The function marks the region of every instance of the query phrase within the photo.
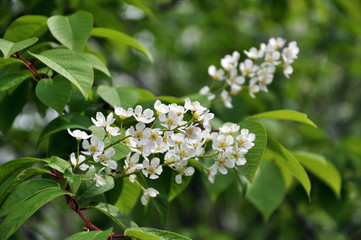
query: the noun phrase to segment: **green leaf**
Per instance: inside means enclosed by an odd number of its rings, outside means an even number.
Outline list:
[[[112,29],[102,28],[93,28],[91,35],[96,37],[105,38],[109,40],[113,40],[112,43],[128,45],[138,50],[146,56],[147,56],[150,61],[153,62],[153,58],[149,51],[141,45],[138,41],[131,37],[130,36],[118,31]]]
[[[115,155],[111,158],[116,161],[117,161],[126,157],[131,151],[129,147],[122,145],[117,145],[113,147],[115,150]]]
[[[305,168],[317,177],[324,182],[334,191],[335,194],[339,199],[340,195],[342,183],[342,179],[339,172],[331,162],[327,160],[324,156],[312,153],[304,152],[294,152],[295,156]]]
[[[308,119],[306,114],[291,110],[276,110],[274,111],[266,112],[254,115],[247,118],[248,119],[268,118],[275,119],[288,120],[300,122],[307,124],[313,127],[317,128],[317,126],[309,119]]]
[[[15,188],[6,198],[0,208],[0,216],[3,216],[7,214],[13,210],[16,206],[35,194],[50,188],[59,188],[59,184],[56,182],[51,180],[43,179],[35,179],[37,180],[32,180],[24,182]]]
[[[83,11],[79,11],[69,16],[58,16],[60,15],[50,17],[47,22],[49,29],[52,34],[58,41],[71,50],[78,51],[82,51],[89,37],[90,37],[93,24],[93,18],[91,14]]]
[[[27,101],[27,98],[30,92],[29,89],[29,82],[24,82],[18,87],[9,95],[6,94],[2,99],[0,103],[0,130],[2,131],[3,135],[6,135],[11,128],[14,120],[15,120],[16,116],[20,113]]]
[[[112,232],[113,229],[111,228],[105,231],[94,231],[77,233],[65,239],[68,240],[107,240]]]
[[[35,163],[37,162],[46,161],[43,159],[26,157],[25,158],[21,158],[9,161],[5,163],[0,166],[0,183],[2,182],[11,175],[15,172],[30,167]]]
[[[255,205],[258,210],[263,214],[265,220],[267,220],[269,217],[281,203],[286,193],[286,186],[284,182],[283,177],[281,172],[275,163],[267,161],[261,161],[260,165],[256,173],[253,184],[250,184],[247,189],[246,198]]]
[[[138,101],[139,97],[139,93],[136,88],[128,86],[115,88],[103,85],[100,85],[97,90],[98,95],[106,102],[112,106],[113,107],[118,106],[116,107],[121,107],[125,109],[127,109],[134,106]]]
[[[8,65],[10,65],[16,63],[27,65],[24,62],[18,59],[14,58],[10,58],[6,59],[4,58],[0,58],[0,69]]]
[[[92,54],[88,53],[82,53],[82,54],[92,66],[93,68],[98,70],[102,72],[108,76],[111,77],[111,75],[107,67],[106,66],[99,58]]]
[[[19,84],[31,76],[29,73],[30,72],[16,72],[18,73],[13,73],[2,77],[0,80],[0,91],[4,91],[9,89]]]
[[[28,16],[23,16],[18,18],[14,21],[11,24],[7,29],[3,38],[10,41],[14,41],[14,42],[23,40],[32,37],[39,37],[43,35],[47,30],[47,17],[43,16],[33,15],[26,15]]]
[[[147,228],[144,227],[140,228],[130,228],[125,231],[124,234],[129,237],[135,238],[141,240],[190,240],[190,238],[183,236],[179,234],[167,231],[150,228]]]
[[[61,189],[49,189],[36,194],[30,198],[19,204],[13,211],[9,213],[0,226],[0,240],[4,240],[10,237],[27,219],[41,207],[50,201],[59,196],[69,194],[71,193]]]
[[[171,96],[158,96],[157,99],[161,101],[163,103],[175,103],[179,105],[184,105],[184,100]]]
[[[136,204],[138,200],[141,193],[141,189],[137,184],[130,182],[129,178],[123,178],[122,181],[122,188],[118,199],[114,204],[118,209],[122,210],[125,214],[129,215],[132,210]]]
[[[50,122],[44,129],[40,135],[38,142],[38,144],[44,139],[55,133],[60,131],[65,130],[68,128],[73,128],[87,130],[92,124],[91,120],[87,117],[77,114],[65,114],[67,115],[62,115]]]
[[[295,156],[278,142],[275,140],[269,137],[268,140],[268,146],[269,150],[273,153],[274,157],[280,164],[284,165],[301,184],[305,190],[309,198],[310,194],[311,186],[309,178],[306,172]]]
[[[0,189],[0,203],[2,202],[7,195],[8,194],[18,185],[24,181],[34,176],[47,172],[47,170],[40,168],[29,168],[24,170],[19,173],[8,178],[1,184]]]
[[[68,101],[71,91],[71,85],[63,76],[58,75],[53,78],[55,79],[48,78],[40,80],[36,86],[35,92],[40,101],[46,105],[56,110],[60,114],[62,113]]]
[[[155,18],[155,16],[152,11],[144,2],[145,1],[139,0],[125,0],[128,4],[132,5],[142,10],[150,19],[154,20]]]
[[[60,158],[56,156],[52,156],[51,158],[47,160],[47,162],[46,166],[53,168],[62,173],[64,173],[67,168],[71,168],[71,164],[67,161]]]
[[[64,177],[66,178],[73,193],[76,193],[78,190],[80,186],[81,182],[81,176],[72,172],[71,168],[66,168],[64,172]]]
[[[31,38],[17,42],[12,42],[4,39],[0,39],[0,50],[1,50],[3,54],[5,59],[11,56],[12,54],[24,49],[32,45],[39,40],[38,39],[38,38],[33,37]]]
[[[125,230],[125,229],[133,227],[138,227],[136,223],[132,221],[131,220],[127,215],[116,207],[110,204],[104,203],[99,203],[101,202],[94,204],[90,205],[90,207],[95,209],[103,213],[113,220],[116,223],[123,229]]]
[[[267,139],[267,135],[264,127],[262,123],[254,121],[245,120],[245,121],[240,122],[239,125],[242,130],[244,128],[249,129],[249,133],[253,133],[257,136],[254,142],[255,145],[248,152],[245,156],[247,162],[245,165],[237,167],[237,169],[241,171],[239,172],[244,175],[250,182],[252,182],[260,161],[262,160],[264,152],[266,148]]]
[[[93,83],[94,77],[92,66],[81,53],[74,52],[66,49],[51,49],[43,52],[39,54],[36,54],[29,52],[30,54],[38,59],[46,65],[63,76],[76,86],[86,99],[88,98],[88,93]]]
[[[168,197],[168,201],[170,202],[184,190],[189,184],[191,182],[192,176],[183,176],[182,179],[182,183],[180,184],[176,183],[175,178],[175,176],[179,173],[175,171],[172,171],[172,176],[170,181],[170,187]]]
[[[82,181],[79,189],[78,192],[79,195],[85,198],[90,198],[98,195],[107,191],[108,191],[114,187],[114,181],[113,177],[105,175],[104,172],[101,172],[101,176],[106,180],[106,184],[104,186],[98,187],[96,185],[95,181],[91,180],[86,181]],[[95,175],[95,173],[98,173],[95,168],[90,168],[86,174],[85,177],[87,179],[93,179]]]
[[[233,169],[228,169],[228,173],[226,175],[220,174],[218,174],[216,175],[214,183],[212,185],[206,178],[205,183],[206,187],[212,201],[215,202],[220,194],[226,190],[231,184],[235,182],[236,178],[235,171],[234,173]]]

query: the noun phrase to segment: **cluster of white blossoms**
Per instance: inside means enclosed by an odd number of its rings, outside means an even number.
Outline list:
[[[299,50],[295,41],[290,42],[286,48],[286,40],[282,38],[270,38],[267,44],[263,43],[261,44],[259,49],[253,47],[248,51],[243,51],[247,57],[244,61],[239,63],[240,53],[235,50],[231,55],[227,55],[221,59],[221,64],[222,68],[218,69],[213,65],[208,68],[209,75],[216,81],[221,82],[225,82],[221,88],[211,89],[207,86],[203,87],[200,91],[200,94],[207,95],[208,99],[212,100],[216,97],[215,92],[220,92],[221,100],[227,108],[232,108],[231,97],[238,94],[246,84],[247,81],[249,86],[247,86],[250,96],[254,98],[256,93],[260,91],[268,92],[267,86],[272,83],[276,69],[276,67],[281,66],[284,74],[288,78],[293,73],[293,69],[291,65],[298,56]]]
[[[83,138],[81,155],[76,159],[75,154],[71,153],[71,161],[74,167],[84,170],[88,169],[89,165],[85,164],[85,156],[92,157],[94,161],[115,171],[118,166],[117,162],[111,159],[115,153],[113,146],[120,144],[128,146],[131,151],[124,160],[122,177],[129,177],[130,181],[139,185],[144,190],[141,199],[142,204],[147,204],[149,197],[156,197],[159,193],[155,188],[146,188],[139,183],[136,178],[141,172],[146,178],[157,179],[162,173],[165,166],[169,167],[176,171],[175,182],[181,185],[183,176],[192,176],[196,170],[190,164],[190,159],[195,159],[194,164],[198,164],[209,172],[209,179],[212,184],[218,171],[222,174],[227,174],[227,169],[246,164],[246,160],[244,156],[254,145],[255,135],[247,129],[240,130],[240,126],[234,124],[222,126],[219,130],[213,130],[210,124],[215,115],[197,101],[193,102],[189,99],[185,99],[185,105],[172,104],[166,105],[157,100],[154,105],[155,112],[150,109],[145,109],[140,105],[126,110],[120,107],[115,107],[115,113],[121,121],[121,128],[114,126],[116,120],[111,112],[106,118],[100,111],[96,115],[96,119],[91,118],[95,126],[104,129],[105,135],[102,141],[95,135],[89,136],[84,132],[77,130],[68,133],[79,141]],[[132,117],[136,120],[135,124],[126,129],[124,138],[121,133],[123,120]],[[100,173],[103,167],[93,179],[99,187],[106,184]],[[105,147],[105,138],[120,135],[120,140]],[[214,163],[210,166],[206,167],[198,161],[203,158],[212,159]],[[206,149],[207,144],[212,141],[208,146],[213,149]]]

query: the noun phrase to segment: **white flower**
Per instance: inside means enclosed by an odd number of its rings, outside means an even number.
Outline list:
[[[234,140],[233,136],[229,135],[218,135],[218,137],[213,140],[212,148],[223,152],[231,152],[233,147],[232,145],[234,141]]]
[[[156,189],[152,188],[149,188],[143,191],[143,195],[141,197],[141,202],[144,206],[145,205],[148,203],[148,196],[153,198],[157,196],[159,193]]]
[[[212,66],[209,66],[208,70],[208,74],[215,80],[220,80],[220,81],[224,79],[225,77],[225,73],[223,69],[219,69],[218,71],[214,65],[210,65]]]
[[[283,47],[286,41],[285,39],[278,37],[277,39],[273,38],[270,38],[269,40],[269,44],[276,50],[278,50]]]
[[[178,115],[178,113],[172,110],[170,110],[168,114],[169,115],[164,114],[160,114],[159,117],[159,119],[161,123],[161,125],[171,130],[172,130],[178,127],[178,126],[187,123],[184,121],[182,121],[183,117],[183,115]]]
[[[246,160],[244,156],[248,151],[249,150],[241,149],[237,149],[234,154],[235,162],[237,166],[244,165],[245,165],[247,161]]]
[[[94,176],[93,181],[97,182],[96,183],[96,186],[99,187],[104,186],[106,184],[106,180],[100,175],[100,172],[104,170],[104,167],[100,169],[98,173],[95,173],[95,178]]]
[[[187,160],[183,160],[178,163],[175,167],[179,173],[179,174],[176,175],[175,180],[177,184],[181,184],[182,182],[182,177],[183,175],[187,176],[191,176],[193,175],[195,171],[193,167],[187,167],[186,169],[186,166],[188,162]]]
[[[244,52],[247,56],[247,57],[252,59],[255,60],[264,56],[262,55],[265,54],[261,51],[258,51],[255,47],[253,47],[248,51],[244,51]]]
[[[133,110],[132,108],[128,108],[128,110],[126,110],[120,107],[116,107],[115,105],[115,114],[122,120],[123,120],[132,116],[133,114]]]
[[[286,63],[282,65],[284,75],[288,78],[289,78],[289,74],[290,76],[293,72],[293,67],[290,65]]]
[[[149,162],[148,158],[143,161],[143,168],[142,172],[147,178],[149,174],[149,177],[151,179],[157,179],[162,172],[162,167],[160,164],[160,159],[155,157]]]
[[[133,126],[132,126],[126,131],[126,135],[128,135],[132,136],[138,140],[139,141],[140,141],[149,137],[149,131],[145,131],[146,127],[146,125],[142,122],[140,122],[136,124],[135,128],[135,130]]]
[[[187,160],[195,156],[195,152],[196,153],[194,148],[190,146],[189,145],[186,141],[179,146],[177,145],[174,149],[174,150],[176,154],[179,158],[181,160]]]
[[[256,65],[254,65],[252,60],[248,59],[244,60],[246,61],[240,63],[239,68],[242,73],[243,76],[248,76],[253,77],[255,72],[257,71],[259,67]]]
[[[232,99],[231,98],[226,90],[222,90],[221,95],[221,99],[222,103],[226,106],[225,107],[229,108],[233,108],[233,106],[231,102]]]
[[[134,155],[130,155],[133,153],[129,153],[126,158],[125,160],[124,171],[125,169],[125,174],[129,174],[129,180],[132,182],[134,182],[134,180],[136,177],[136,175],[135,174],[131,174],[133,173],[137,170],[139,170],[143,168],[142,164],[139,164],[139,154],[137,153],[132,154]]]
[[[227,168],[224,167],[232,168],[235,166],[235,162],[230,158],[231,156],[230,152],[221,152],[218,156],[217,160],[211,168],[212,168],[212,172],[217,171],[217,170],[222,174],[227,174],[228,172]]]
[[[230,90],[230,95],[234,95],[233,96],[237,95],[240,90],[242,89],[240,85],[236,84],[231,84],[230,87],[231,87]]]
[[[78,141],[82,140],[83,139],[88,139],[93,135],[88,135],[86,132],[78,130],[74,130],[73,132],[68,128],[67,130],[69,134],[73,137]]]
[[[105,153],[98,155],[100,156],[93,156],[95,162],[98,162],[105,166],[109,167],[111,169],[116,169],[117,167],[117,162],[113,160],[109,159],[115,155],[115,150],[112,148],[108,148],[108,149],[103,152]]]
[[[118,127],[111,127],[109,124],[105,129],[107,135],[110,136],[108,135],[112,136],[116,136],[120,135],[119,129],[120,130]]]
[[[137,105],[135,109],[133,114],[136,119],[138,122],[142,122],[146,124],[154,121],[155,117],[153,117],[154,113],[151,109],[146,109],[145,108],[144,113],[141,105]]]
[[[282,52],[282,57],[285,63],[290,64],[298,57],[299,49],[297,46],[297,42],[293,41],[289,43],[288,47],[284,48]]]
[[[226,134],[231,135],[236,132],[240,129],[240,126],[236,124],[232,124],[230,125],[224,125],[218,129],[221,131],[221,132]]]
[[[109,125],[113,123],[116,120],[113,117],[113,113],[110,113],[106,119],[102,112],[97,112],[96,116],[96,120],[93,118],[91,118],[92,121],[96,127],[101,127],[105,128]]]
[[[272,51],[274,52],[270,52],[266,53],[265,58],[266,61],[274,65],[277,65],[281,63],[282,62],[278,61],[281,55],[280,52],[276,51]]]
[[[215,94],[214,94],[210,92],[210,88],[208,86],[204,86],[201,90],[200,88],[199,94],[202,95],[204,95],[208,97],[206,98],[210,101],[211,101],[216,98]]]
[[[253,98],[255,98],[255,95],[254,94],[259,92],[260,90],[259,86],[255,83],[257,83],[257,79],[251,79],[250,83],[249,84],[249,88],[248,86],[250,96]]]
[[[92,136],[89,144],[88,140],[84,140],[82,143],[83,150],[84,149],[88,151],[82,151],[83,154],[88,155],[98,156],[103,152],[104,146],[104,142],[101,141],[96,135]]]
[[[227,55],[223,58],[221,60],[221,66],[228,72],[229,72],[238,65],[238,61],[240,57],[240,53],[236,51],[234,51],[232,55]]]
[[[248,150],[252,148],[254,145],[253,141],[254,141],[256,136],[255,135],[254,133],[249,133],[249,130],[247,129],[242,129],[241,132],[242,133],[238,136],[236,138],[237,147],[240,149]]]
[[[169,107],[167,105],[163,104],[162,104],[160,100],[156,100],[155,105],[154,103],[154,108],[156,111],[157,115],[161,114],[161,113],[165,114],[169,112]]]
[[[70,157],[71,163],[74,167],[79,166],[79,168],[80,170],[85,171],[89,168],[89,165],[85,164],[83,164],[81,163],[85,161],[85,156],[81,155],[79,155],[79,162],[78,160],[75,156],[75,153],[71,153]]]
[[[176,113],[178,117],[179,115],[179,117],[182,116],[185,112],[185,111],[184,107],[173,103],[174,104],[170,104],[169,107],[170,111],[172,111]]]
[[[200,128],[193,125],[188,126],[185,130],[185,136],[190,139],[197,139],[200,134],[201,134],[202,130]]]

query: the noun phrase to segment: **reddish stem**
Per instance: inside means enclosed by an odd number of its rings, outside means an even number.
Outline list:
[[[22,57],[20,56],[18,52],[15,53],[17,54],[12,54],[12,57],[17,58],[23,61],[26,65],[26,66],[31,73],[32,73],[36,80],[37,81],[38,81],[37,77],[39,77],[41,80],[42,78],[33,65],[33,64],[36,60],[34,61],[33,59],[33,63],[32,63],[28,61]]]
[[[120,235],[113,235],[108,238],[108,239],[119,238],[123,238],[128,237],[122,234]]]

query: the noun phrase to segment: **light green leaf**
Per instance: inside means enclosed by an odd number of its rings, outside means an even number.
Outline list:
[[[64,173],[67,168],[71,168],[71,163],[70,165],[69,161],[64,160],[56,156],[53,156],[49,159],[47,159],[47,163],[46,166],[53,168],[62,173]]]
[[[117,161],[126,157],[131,151],[129,147],[122,145],[117,145],[113,147],[115,150],[115,155],[111,158],[116,161]]]
[[[306,114],[305,113],[301,113],[293,110],[277,110],[275,111],[265,112],[248,117],[247,119],[269,118],[275,119],[288,120],[300,122],[307,124],[313,127],[317,128],[317,126],[309,119],[308,119]]]
[[[27,168],[29,169],[22,170],[20,173],[13,175],[5,180],[1,185],[0,188],[0,203],[4,200],[7,195],[18,185],[24,181],[34,176],[47,172],[47,170],[40,168]]]
[[[301,184],[305,190],[309,198],[310,194],[311,186],[309,178],[306,172],[295,156],[278,142],[275,140],[269,137],[268,140],[268,149],[273,153],[274,157],[280,164],[284,165]]]
[[[342,179],[339,172],[331,162],[327,160],[324,156],[312,153],[304,152],[294,152],[295,156],[305,168],[317,177],[328,185],[334,192],[339,199],[340,195],[342,183]]]
[[[32,45],[39,40],[38,39],[38,38],[33,37],[31,38],[17,42],[12,42],[4,39],[0,39],[0,50],[1,50],[3,54],[5,59],[6,59],[12,55],[12,54],[24,49]]]
[[[65,130],[68,128],[74,128],[78,129],[87,130],[92,124],[91,120],[87,117],[77,114],[65,114],[67,115],[62,115],[50,122],[44,129],[40,135],[38,142],[38,144],[44,139],[55,133],[60,131]]]
[[[10,41],[14,41],[14,42],[23,40],[27,38],[34,37],[39,37],[43,35],[47,30],[47,17],[43,16],[35,15],[26,15],[28,16],[23,16],[18,18],[14,21],[11,24],[7,29],[3,38]]]
[[[112,228],[109,229],[105,231],[94,231],[77,233],[65,239],[68,240],[107,240],[112,232]]]
[[[111,75],[108,69],[104,63],[96,56],[92,54],[88,53],[82,53],[82,54],[88,61],[92,66],[93,68],[98,70],[102,72],[108,76],[111,77]]]
[[[14,58],[10,58],[6,59],[4,58],[0,58],[0,69],[8,65],[10,65],[15,63],[27,65],[24,62],[18,59]]]
[[[184,105],[184,100],[171,96],[158,96],[157,99],[159,100],[163,103],[167,104],[171,103],[175,103],[179,105]]]
[[[125,109],[127,109],[134,106],[138,101],[139,97],[139,93],[136,88],[128,86],[115,88],[103,85],[100,85],[97,90],[98,95],[106,102],[112,106],[113,107],[118,106],[116,107],[121,107]]]
[[[29,53],[38,59],[46,65],[63,76],[76,86],[86,99],[88,98],[88,93],[93,83],[94,77],[93,70],[91,64],[79,53],[75,52],[65,49],[51,49],[43,52],[39,54]]]
[[[23,81],[32,76],[27,72],[16,72],[18,73],[13,73],[5,76],[0,79],[0,91],[4,91],[9,89],[19,84]]]
[[[95,181],[91,180],[86,181],[82,181],[79,189],[78,192],[79,195],[85,198],[90,198],[98,195],[107,191],[108,191],[114,187],[114,181],[113,177],[105,175],[104,171],[100,173],[102,177],[106,180],[106,184],[104,186],[98,187],[96,185]],[[95,177],[95,173],[99,174],[98,173],[98,171],[94,168],[90,168],[86,174],[85,177],[87,179],[92,179]]]
[[[122,181],[122,188],[118,199],[114,204],[118,209],[122,210],[125,214],[129,215],[132,210],[136,204],[138,200],[141,193],[141,189],[137,184],[130,182],[129,178],[123,178]]]
[[[53,78],[55,79],[48,78],[40,80],[36,86],[35,92],[40,101],[46,105],[56,110],[60,114],[62,113],[66,105],[70,95],[71,91],[71,85],[65,78],[60,75],[58,75]]]
[[[80,186],[81,182],[81,176],[72,172],[71,168],[66,168],[64,172],[64,177],[66,178],[73,193],[76,193],[78,190]]]
[[[100,202],[89,206],[91,207],[89,208],[93,208],[103,213],[113,220],[116,223],[123,229],[125,230],[125,229],[133,227],[138,227],[136,223],[131,220],[127,215],[116,207],[110,204]]]
[[[252,182],[260,161],[262,160],[264,152],[266,148],[267,139],[267,135],[264,127],[262,123],[254,121],[252,121],[246,120],[239,123],[240,129],[244,129],[242,128],[248,129],[250,133],[254,133],[256,136],[256,138],[254,142],[255,145],[248,152],[245,156],[247,163],[242,166],[236,168],[240,170],[240,173],[244,175],[250,182]]]
[[[25,221],[41,207],[48,202],[61,195],[70,194],[70,193],[64,190],[60,189],[49,189],[36,194],[30,198],[19,204],[13,211],[9,213],[0,226],[0,240],[5,240],[11,236]]]
[[[96,37],[105,38],[109,40],[113,40],[110,42],[124,45],[128,45],[138,50],[146,56],[147,56],[150,61],[153,62],[153,58],[149,51],[141,45],[138,41],[131,37],[130,36],[118,31],[112,29],[102,28],[93,28],[91,35]]]
[[[24,182],[15,188],[6,198],[0,208],[0,216],[3,216],[7,214],[13,210],[16,206],[22,202],[35,194],[50,188],[59,188],[59,184],[56,182],[51,180],[43,179],[35,179],[37,180],[32,180]]]
[[[135,238],[139,240],[190,240],[190,238],[183,236],[179,234],[167,231],[150,228],[147,228],[144,227],[140,228],[130,228],[125,231],[124,234],[129,237]]]
[[[47,161],[43,159],[26,157],[25,158],[21,158],[9,161],[5,163],[0,166],[0,183],[2,182],[11,175],[15,172],[30,167],[36,162]]]
[[[85,44],[90,36],[93,24],[93,18],[91,14],[83,11],[79,11],[69,16],[58,16],[60,15],[50,17],[47,22],[49,29],[52,34],[58,41],[71,50],[78,51],[82,51]]]
[[[267,161],[261,161],[260,165],[256,173],[253,184],[250,184],[247,189],[246,198],[255,205],[258,210],[263,214],[265,220],[267,220],[269,217],[281,203],[286,193],[286,188],[281,171],[279,169],[275,163]]]

